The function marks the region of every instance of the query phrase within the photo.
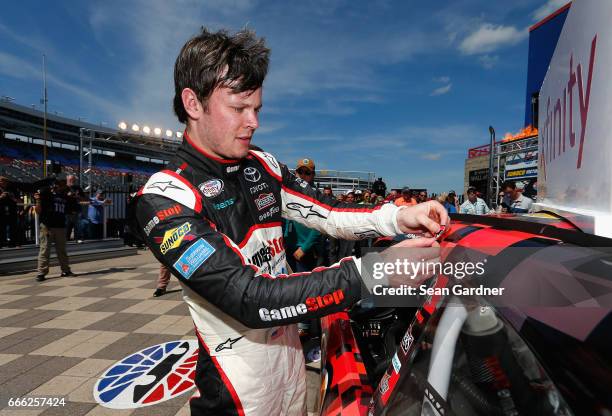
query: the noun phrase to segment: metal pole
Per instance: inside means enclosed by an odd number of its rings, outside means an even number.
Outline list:
[[[38,245],[39,245],[39,225],[40,227],[39,217],[37,213],[35,211],[35,244]]]
[[[500,155],[498,152],[497,157],[497,176],[495,197],[495,200],[497,203],[498,199],[500,184]]]
[[[43,177],[47,177],[47,167],[46,163],[47,159],[47,104],[48,100],[47,96],[46,77],[46,57],[43,53],[43,85],[44,89],[43,93],[44,113],[43,136]]]
[[[488,178],[487,195],[490,206],[493,200],[492,195],[493,167],[493,155],[495,143],[495,131],[493,127],[489,125],[490,138],[491,138],[490,142],[489,155],[489,173]]]
[[[107,217],[108,207],[104,202],[102,215],[103,227],[103,233],[102,238],[105,239],[107,238]]]
[[[84,133],[84,129],[80,127],[79,132],[79,164],[78,175],[79,185],[82,186],[83,182],[82,174],[83,170],[83,153]]]
[[[90,130],[89,144],[88,167],[88,184],[90,196],[90,198],[93,194],[93,170],[92,172],[93,164],[93,141],[95,133],[93,130]]]

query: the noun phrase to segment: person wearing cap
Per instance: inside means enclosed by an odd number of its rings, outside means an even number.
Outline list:
[[[285,224],[284,238],[287,255],[287,261],[294,272],[300,272],[309,271],[317,266],[317,246],[321,239],[321,233],[297,222],[289,219]],[[299,178],[310,185],[314,187],[315,165],[313,160],[309,158],[298,159],[296,169],[296,173]]]
[[[34,198],[36,202],[35,211],[39,218],[39,250],[38,263],[36,280],[40,282],[45,281],[49,270],[50,248],[52,242],[54,242],[58,260],[62,271],[61,276],[66,277],[74,275],[70,269],[68,256],[66,250],[66,217],[65,213],[67,185],[65,180],[60,180],[49,187],[44,188],[34,194]]]
[[[463,214],[480,215],[488,214],[492,212],[490,208],[487,205],[485,201],[477,196],[477,191],[475,187],[468,187],[466,195],[467,195],[467,199],[460,207],[459,212]]]
[[[412,196],[412,195],[411,191],[409,187],[404,187],[402,190],[401,197],[397,198],[395,201],[395,205],[398,206],[413,206],[417,204],[417,202]]]
[[[450,190],[443,205],[449,214],[452,213],[457,213],[459,210],[458,203],[458,199],[454,190]]]
[[[346,193],[345,202],[348,203],[354,203],[356,199],[355,196],[355,192],[353,191],[349,191]]]

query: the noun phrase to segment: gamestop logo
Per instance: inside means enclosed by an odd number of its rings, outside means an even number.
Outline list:
[[[278,254],[282,253],[284,250],[284,241],[283,237],[279,237],[279,238],[268,240],[266,245],[262,247],[249,259],[249,263],[261,267],[264,263],[272,261],[273,257]]]
[[[331,305],[339,305],[344,299],[343,290],[339,289],[331,293],[320,296],[307,298],[304,303],[296,305],[292,305],[277,309],[273,309],[259,308],[259,315],[261,320],[267,322],[278,320],[282,320],[306,314],[308,312],[313,312]]]
[[[114,409],[130,409],[153,405],[172,399],[194,388],[194,381],[195,368],[198,356],[198,344],[196,340],[180,340],[152,346],[128,356],[108,369],[95,385],[93,391],[94,398],[102,406]]]

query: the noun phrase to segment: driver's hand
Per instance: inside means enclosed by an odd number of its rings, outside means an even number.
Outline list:
[[[438,201],[427,201],[413,206],[406,207],[400,210],[397,215],[398,224],[402,232],[407,233],[422,232],[435,237],[444,227],[444,231],[450,230],[450,222],[448,214],[445,208]]]
[[[440,262],[440,246],[434,237],[430,238],[421,238],[405,240],[383,251],[381,255],[385,262],[390,263],[394,263],[398,260],[403,263],[405,261],[416,264],[420,262],[423,266],[421,272],[415,275],[397,274],[392,274],[388,275],[388,282],[389,286],[398,287],[405,285],[416,287],[420,285],[426,280],[434,276],[433,267],[430,267],[429,274],[426,268],[426,264],[435,264]]]

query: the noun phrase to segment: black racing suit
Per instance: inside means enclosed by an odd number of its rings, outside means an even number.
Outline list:
[[[291,173],[268,153],[252,151],[243,160],[221,160],[208,155],[194,145],[187,134],[175,158],[166,169],[153,175],[140,191],[135,205],[136,227],[157,259],[168,267],[180,282],[195,325],[200,347],[195,379],[198,392],[191,402],[192,414],[231,415],[289,415],[305,413],[305,372],[302,352],[295,323],[346,309],[359,299],[361,291],[360,260],[349,257],[327,268],[321,267],[307,273],[287,274],[281,218],[297,221],[322,232],[344,239],[355,239],[399,234],[396,217],[398,208],[390,203],[374,209],[345,205],[325,196]]]

